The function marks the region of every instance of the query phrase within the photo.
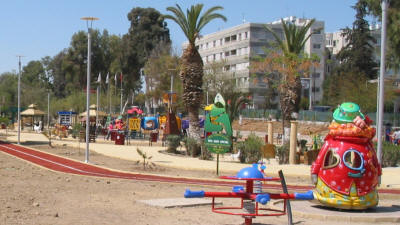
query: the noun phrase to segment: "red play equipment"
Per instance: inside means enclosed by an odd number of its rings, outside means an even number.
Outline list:
[[[193,198],[212,197],[212,211],[217,213],[242,216],[245,220],[245,225],[252,225],[252,219],[258,216],[279,216],[287,214],[287,207],[290,215],[289,220],[291,222],[291,214],[288,199],[305,200],[313,200],[313,194],[311,190],[305,193],[298,193],[288,194],[283,176],[281,172],[280,173],[281,178],[265,177],[262,171],[266,167],[262,164],[261,168],[261,172],[258,168],[258,164],[253,164],[253,166],[244,168],[238,172],[236,176],[222,176],[221,179],[240,180],[246,181],[246,187],[240,186],[234,186],[231,192],[211,192],[186,190],[184,196],[187,198]],[[286,193],[270,193],[262,192],[262,181],[281,181],[283,190]],[[215,204],[215,198],[240,198],[241,202],[240,206],[217,207]],[[284,199],[283,210],[261,207],[259,204],[265,205],[271,199]]]

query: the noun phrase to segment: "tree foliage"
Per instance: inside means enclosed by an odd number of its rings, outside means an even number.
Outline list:
[[[288,128],[293,112],[298,112],[300,108],[301,92],[301,76],[307,76],[310,70],[311,66],[317,66],[315,60],[303,53],[305,44],[312,34],[309,30],[312,25],[315,21],[315,19],[309,21],[303,26],[296,26],[296,24],[290,22],[286,22],[281,18],[282,29],[283,28],[284,39],[282,40],[278,34],[268,26],[264,26],[268,31],[272,33],[278,46],[278,50],[272,51],[265,58],[256,60],[252,65],[251,72],[258,74],[263,74],[267,76],[280,76],[278,87],[280,99],[280,103],[283,119],[283,126]]]
[[[140,76],[140,70],[144,67],[146,62],[150,56],[152,50],[161,45],[170,45],[169,29],[167,28],[167,24],[161,14],[153,8],[145,8],[135,7],[128,13],[127,17],[130,22],[130,27],[128,33],[123,36],[122,41],[123,50],[121,58],[122,71],[126,78],[124,81],[128,89],[138,89],[140,86],[139,80]]]
[[[179,80],[178,72],[179,66],[179,58],[171,54],[171,50],[169,45],[160,45],[152,51],[144,67],[145,76],[147,88],[150,89],[152,86],[152,90],[148,91],[146,98],[154,98],[157,102],[162,100],[163,94],[170,92],[171,86],[171,75],[173,78],[173,90],[179,97],[182,93],[182,84]],[[182,103],[182,100],[178,97],[176,106],[177,106],[182,110],[184,110]]]
[[[396,0],[390,0],[389,5],[387,21],[387,28],[388,48],[387,47],[388,60],[387,61],[391,69],[392,68],[398,70],[400,69],[400,10],[400,1]],[[362,4],[366,4],[367,9],[369,14],[375,16],[379,21],[382,18],[381,13],[382,13],[381,6],[381,0],[358,0]]]
[[[357,72],[361,75],[365,76],[369,79],[375,79],[377,76],[377,64],[374,58],[374,46],[371,44],[377,41],[371,35],[368,22],[365,18],[366,14],[366,4],[361,1],[356,4],[353,8],[356,10],[356,19],[353,23],[353,29],[347,28],[343,29],[343,35],[348,43],[338,54],[337,57],[340,62],[340,66],[338,69],[339,71],[344,73],[352,71]]]

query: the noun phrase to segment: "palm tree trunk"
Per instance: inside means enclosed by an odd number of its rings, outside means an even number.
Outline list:
[[[285,136],[285,128],[290,128],[290,122],[293,118],[292,117],[292,113],[294,112],[298,113],[299,112],[299,108],[301,97],[301,84],[300,77],[297,77],[292,80],[288,80],[287,82],[282,84],[280,88],[280,100],[282,115],[282,122],[283,136],[284,138]],[[283,141],[284,142],[285,141],[283,137]]]
[[[183,83],[183,100],[185,103],[188,110],[189,116],[189,136],[195,138],[200,144],[200,136],[199,117],[198,119],[200,105],[202,100],[203,94],[202,86],[203,82],[203,63],[200,55],[195,47],[196,46],[189,45],[185,50],[182,57],[182,65],[180,73],[180,77]]]

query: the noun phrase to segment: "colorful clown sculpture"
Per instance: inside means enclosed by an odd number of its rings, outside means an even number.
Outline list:
[[[316,160],[313,164],[311,170],[312,179],[317,188],[314,194],[314,198],[324,205],[335,208],[360,210],[376,206],[379,200],[377,190],[377,186],[379,182],[381,174],[381,167],[378,162],[375,150],[371,141],[375,134],[375,129],[369,126],[372,121],[361,113],[358,104],[347,102],[340,105],[334,112],[333,116],[334,120],[330,125],[328,134]]]

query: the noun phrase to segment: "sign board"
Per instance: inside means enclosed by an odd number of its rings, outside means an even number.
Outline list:
[[[138,118],[130,118],[129,121],[129,130],[134,131],[140,131],[140,119]]]
[[[205,145],[209,151],[210,151],[217,154],[221,154],[225,153],[229,151],[231,146],[232,145],[231,140],[227,135],[221,134],[212,134],[205,139]]]

